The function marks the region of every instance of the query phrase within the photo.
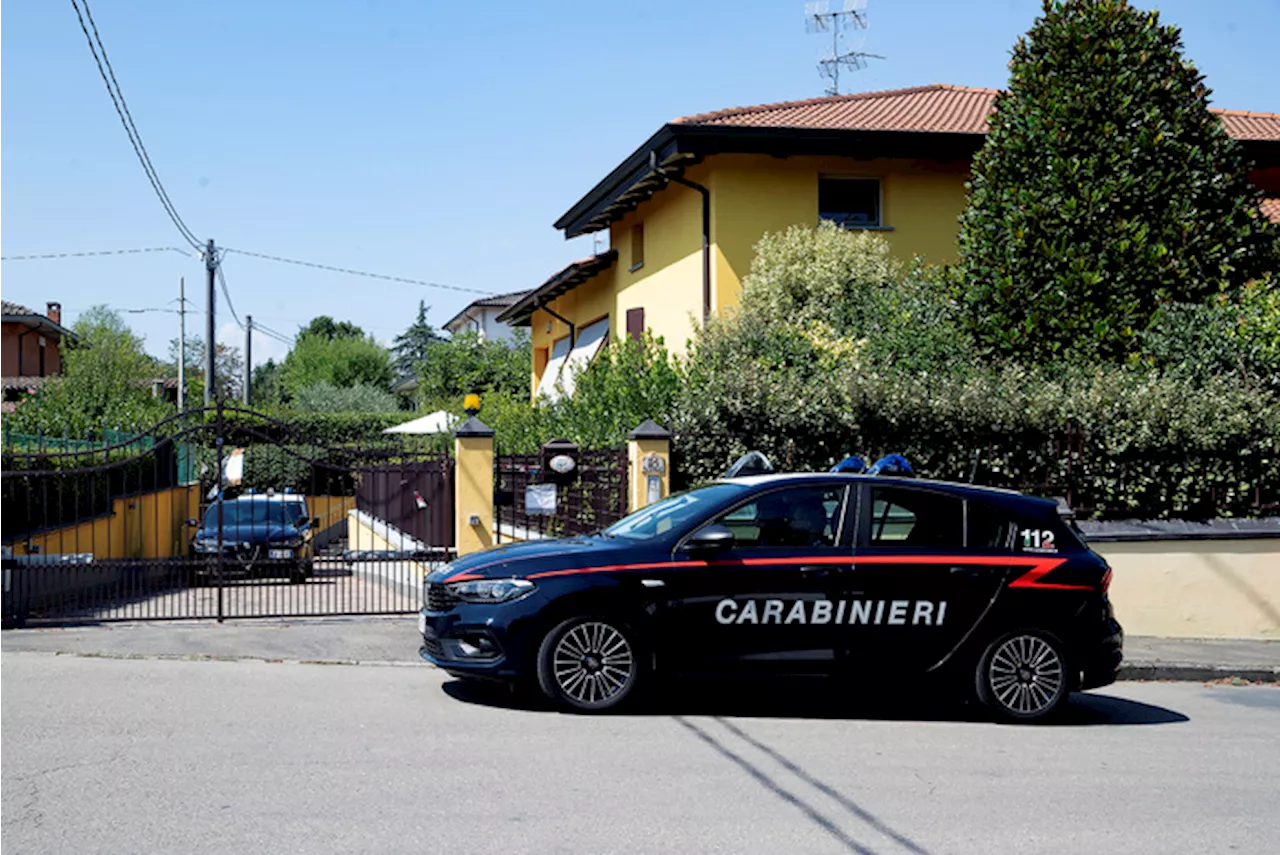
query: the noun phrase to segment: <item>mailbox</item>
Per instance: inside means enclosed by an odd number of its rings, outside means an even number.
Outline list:
[[[541,463],[540,480],[545,483],[551,483],[563,485],[574,482],[578,478],[579,458],[579,449],[577,445],[565,439],[554,439],[541,446]]]

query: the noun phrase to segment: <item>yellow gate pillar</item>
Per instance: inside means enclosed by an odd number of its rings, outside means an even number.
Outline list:
[[[494,431],[473,415],[455,430],[455,546],[459,556],[493,547],[494,515]]]
[[[651,420],[647,420],[628,434],[629,488],[628,510],[633,512],[670,495],[670,457],[671,433]]]

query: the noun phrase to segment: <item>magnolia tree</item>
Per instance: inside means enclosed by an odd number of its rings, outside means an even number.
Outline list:
[[[1014,48],[1008,90],[997,98],[985,144],[974,160],[969,205],[962,216],[959,246],[969,329],[986,349],[1041,363],[1066,353],[1087,359],[1115,359],[1132,353],[1162,304],[1200,301],[1220,290],[1234,290],[1276,266],[1276,232],[1258,212],[1259,193],[1249,181],[1246,159],[1209,108],[1210,91],[1193,64],[1185,58],[1179,30],[1121,0],[1046,0],[1042,15]]]

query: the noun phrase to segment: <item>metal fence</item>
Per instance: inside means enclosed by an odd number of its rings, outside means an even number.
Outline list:
[[[453,462],[412,437],[324,446],[287,423],[232,406],[180,413],[142,434],[102,448],[5,452],[3,462],[4,624],[407,613],[420,607],[422,574],[453,552]]]
[[[496,533],[498,542],[580,535],[611,525],[627,514],[628,462],[625,448],[579,452],[573,480],[555,486],[554,509],[547,512],[546,507],[530,506],[530,488],[553,483],[542,471],[541,455],[495,455],[495,500]]]

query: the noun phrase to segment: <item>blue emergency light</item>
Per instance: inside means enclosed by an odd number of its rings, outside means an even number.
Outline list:
[[[867,475],[873,475],[903,477],[915,477],[915,473],[908,461],[903,455],[894,453],[883,457],[876,461],[867,471]]]
[[[854,455],[850,455],[845,458],[834,465],[829,471],[835,473],[862,473],[866,471],[867,467],[865,461],[861,457]]]

